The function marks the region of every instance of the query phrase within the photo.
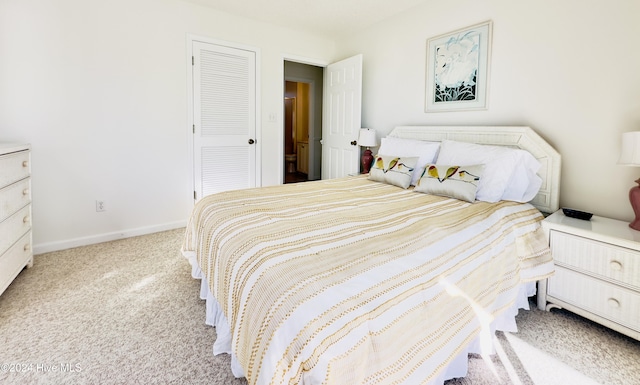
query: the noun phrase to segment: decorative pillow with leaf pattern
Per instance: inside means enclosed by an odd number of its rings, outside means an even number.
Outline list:
[[[416,167],[419,157],[404,157],[380,155],[376,155],[373,165],[370,170],[369,179],[372,180],[389,184],[404,188],[404,189],[408,188],[411,182],[413,172]]]
[[[427,164],[422,174],[415,187],[414,191],[431,194],[449,197],[470,202],[474,202],[476,198],[476,194],[479,182],[485,167],[484,165],[459,166],[454,166],[435,164]]]

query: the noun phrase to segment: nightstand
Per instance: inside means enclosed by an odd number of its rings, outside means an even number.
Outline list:
[[[567,217],[559,210],[543,220],[542,226],[547,236],[556,268],[555,276],[539,282],[538,295],[538,307],[543,310],[549,310],[554,307],[563,308],[636,339],[640,340],[640,232],[629,228],[626,222],[595,216],[588,221]]]

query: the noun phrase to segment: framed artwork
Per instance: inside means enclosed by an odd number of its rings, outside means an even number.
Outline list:
[[[492,20],[431,38],[427,40],[425,112],[471,110],[481,110],[487,108],[492,29]]]

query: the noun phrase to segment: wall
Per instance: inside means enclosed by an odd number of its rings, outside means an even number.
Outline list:
[[[597,0],[577,0],[522,2],[507,0],[461,0],[453,2],[431,2],[358,33],[334,41],[240,18],[180,0],[0,0],[0,139],[33,143],[34,240],[36,253],[185,225],[190,206],[187,112],[187,33],[252,46],[260,49],[262,185],[280,184],[282,178],[282,136],[283,58],[326,63],[360,53],[364,53],[363,126],[376,128],[382,135],[398,124],[454,125],[461,124],[529,125],[537,130],[563,154],[561,204],[629,221],[632,215],[626,194],[640,170],[616,166],[622,132],[640,129],[640,51],[634,49],[640,1],[622,0],[610,3]],[[427,38],[490,19],[495,23],[488,111],[424,114],[425,43]],[[95,213],[95,199],[105,200],[107,212]]]
[[[260,62],[262,181],[264,185],[281,184],[283,55],[330,61],[334,53],[334,41],[240,18],[179,0],[1,0],[0,5],[0,140],[30,142],[33,148],[32,155],[34,240],[36,253],[171,228],[185,226],[191,206],[190,201],[187,111],[187,34],[253,46],[260,50]],[[105,200],[106,212],[96,213],[95,200]],[[276,115],[276,122],[265,117]]]
[[[640,50],[636,49],[640,26],[637,19],[640,14],[640,2],[635,0],[608,2],[596,0],[542,0],[531,2],[504,0],[460,0],[447,2],[430,2],[340,41],[338,45],[338,56],[344,57],[363,52],[363,127],[375,128],[384,135],[397,125],[529,125],[545,137],[563,156],[560,206],[572,207],[624,220],[632,220],[633,214],[628,199],[628,191],[640,174],[640,169],[616,166],[621,146],[621,133],[640,129]],[[424,113],[426,39],[480,22],[493,20],[493,45],[491,61],[488,111]]]

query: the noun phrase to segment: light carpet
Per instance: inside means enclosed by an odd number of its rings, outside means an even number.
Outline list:
[[[0,298],[0,384],[167,384],[171,383],[227,385],[246,384],[245,379],[235,379],[229,370],[229,355],[212,356],[212,344],[215,339],[215,329],[204,324],[205,304],[198,297],[200,282],[191,277],[189,263],[179,253],[184,228],[165,232],[44,254],[36,256],[34,267],[23,271]],[[587,381],[610,385],[640,384],[640,342],[631,339],[565,311],[544,312],[533,310],[520,312],[518,319],[519,333],[497,333],[498,354],[486,359],[474,355],[469,358],[470,368],[467,377],[448,381],[446,385],[506,385],[583,384]]]

